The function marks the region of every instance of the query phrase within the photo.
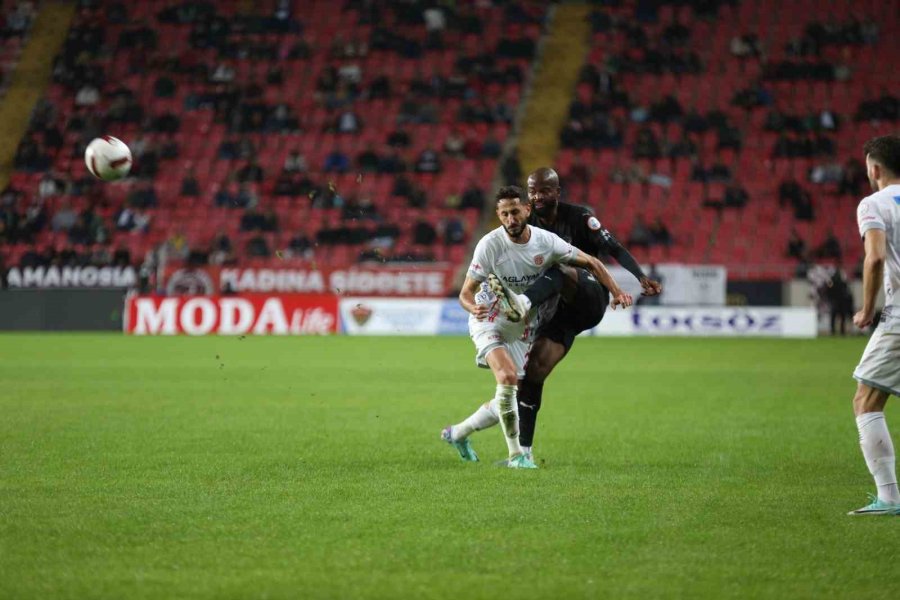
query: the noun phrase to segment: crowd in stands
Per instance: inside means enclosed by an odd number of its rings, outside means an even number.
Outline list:
[[[746,263],[770,261],[775,268],[758,271],[787,277],[790,264],[802,271],[808,261],[859,257],[859,248],[846,248],[854,236],[854,207],[869,188],[859,151],[867,136],[892,131],[899,117],[900,102],[877,58],[897,57],[897,46],[887,40],[897,33],[897,24],[881,18],[875,4],[836,3],[827,19],[799,18],[800,7],[793,2],[622,2],[604,2],[590,14],[594,46],[581,72],[567,120],[560,133],[562,170],[570,198],[612,211],[629,236],[640,258],[651,261],[674,257],[696,262],[722,261],[741,269]],[[670,226],[664,237],[654,236],[652,222]],[[769,248],[785,243],[785,258],[772,257]],[[747,236],[747,226],[760,233]]]
[[[536,49],[547,5],[541,2],[387,3],[362,0],[298,3],[279,0],[248,11],[232,2],[176,2],[136,3],[84,0],[53,67],[51,92],[38,104],[16,154],[13,182],[0,196],[0,253],[8,261],[112,261],[121,247],[136,261],[234,264],[249,259],[384,261],[462,260],[495,172],[507,183],[522,183],[518,160],[503,149]],[[796,1],[665,1],[607,0],[591,12],[592,46],[560,134],[559,168],[568,198],[613,213],[641,259],[728,263],[776,261],[775,274],[816,259],[855,260],[860,254],[852,223],[853,205],[869,188],[859,150],[864,139],[896,128],[900,104],[886,65],[896,58],[899,25],[880,18],[873,0],[836,0],[827,19],[805,13]],[[98,135],[118,132],[131,146],[135,160],[131,178],[123,185],[100,184],[79,166],[85,144]],[[783,264],[770,249],[784,248]]]
[[[6,0],[0,3],[0,98],[9,84],[10,75],[19,58],[23,44],[28,36],[36,15],[36,8],[35,3],[29,0]]]
[[[423,3],[315,2],[297,12],[297,3],[281,1],[248,11],[232,3],[170,1],[146,4],[84,0],[52,68],[52,92],[37,105],[14,159],[16,172],[0,203],[0,251],[13,261],[96,263],[123,246],[135,261],[234,264],[252,257],[328,261],[330,248],[348,247],[357,261],[459,261],[480,214],[535,50],[546,7],[540,2]],[[135,165],[125,185],[94,181],[79,165],[85,145],[107,132],[123,138],[132,150]],[[190,208],[197,214],[173,233]]]

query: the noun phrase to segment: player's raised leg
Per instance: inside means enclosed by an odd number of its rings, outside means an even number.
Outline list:
[[[539,337],[532,346],[530,353],[525,377],[518,382],[518,398],[520,429],[520,443],[525,453],[531,457],[538,412],[541,407],[544,382],[554,368],[563,358],[568,350],[564,345],[545,337]]]

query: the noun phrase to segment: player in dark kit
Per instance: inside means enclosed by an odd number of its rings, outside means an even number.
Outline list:
[[[560,293],[560,300],[555,315],[538,329],[536,338],[529,354],[525,378],[519,381],[518,396],[520,423],[520,445],[530,455],[538,411],[541,406],[544,381],[568,352],[578,334],[599,324],[605,313],[609,296],[609,291],[588,272],[578,268],[563,266],[550,269],[522,294],[514,294],[503,288],[512,316],[525,316],[531,306],[536,306]],[[528,176],[527,193],[533,208],[530,224],[551,231],[584,252],[602,259],[611,257],[638,279],[644,296],[655,296],[662,292],[661,284],[647,277],[632,256],[601,223],[590,208],[559,201],[560,193],[559,177],[552,168],[539,168]]]

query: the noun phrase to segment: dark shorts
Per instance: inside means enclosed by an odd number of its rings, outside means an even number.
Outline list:
[[[561,298],[555,315],[538,329],[537,336],[549,339],[563,345],[567,353],[573,344],[576,336],[583,331],[591,329],[600,323],[605,313],[609,299],[609,291],[588,272],[579,268],[577,289],[572,302],[566,302]]]

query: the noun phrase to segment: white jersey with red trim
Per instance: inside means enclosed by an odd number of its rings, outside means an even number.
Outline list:
[[[545,271],[552,266],[559,264],[567,264],[574,260],[578,253],[576,248],[552,232],[526,225],[531,231],[529,241],[523,244],[513,242],[502,226],[491,231],[480,240],[475,249],[472,261],[468,270],[468,277],[483,283],[491,273],[497,276],[514,292],[522,293]],[[476,297],[477,302],[487,304],[492,303],[493,295],[483,284],[482,289]],[[493,313],[488,319],[493,321],[495,317]],[[475,317],[470,316],[470,324]]]

